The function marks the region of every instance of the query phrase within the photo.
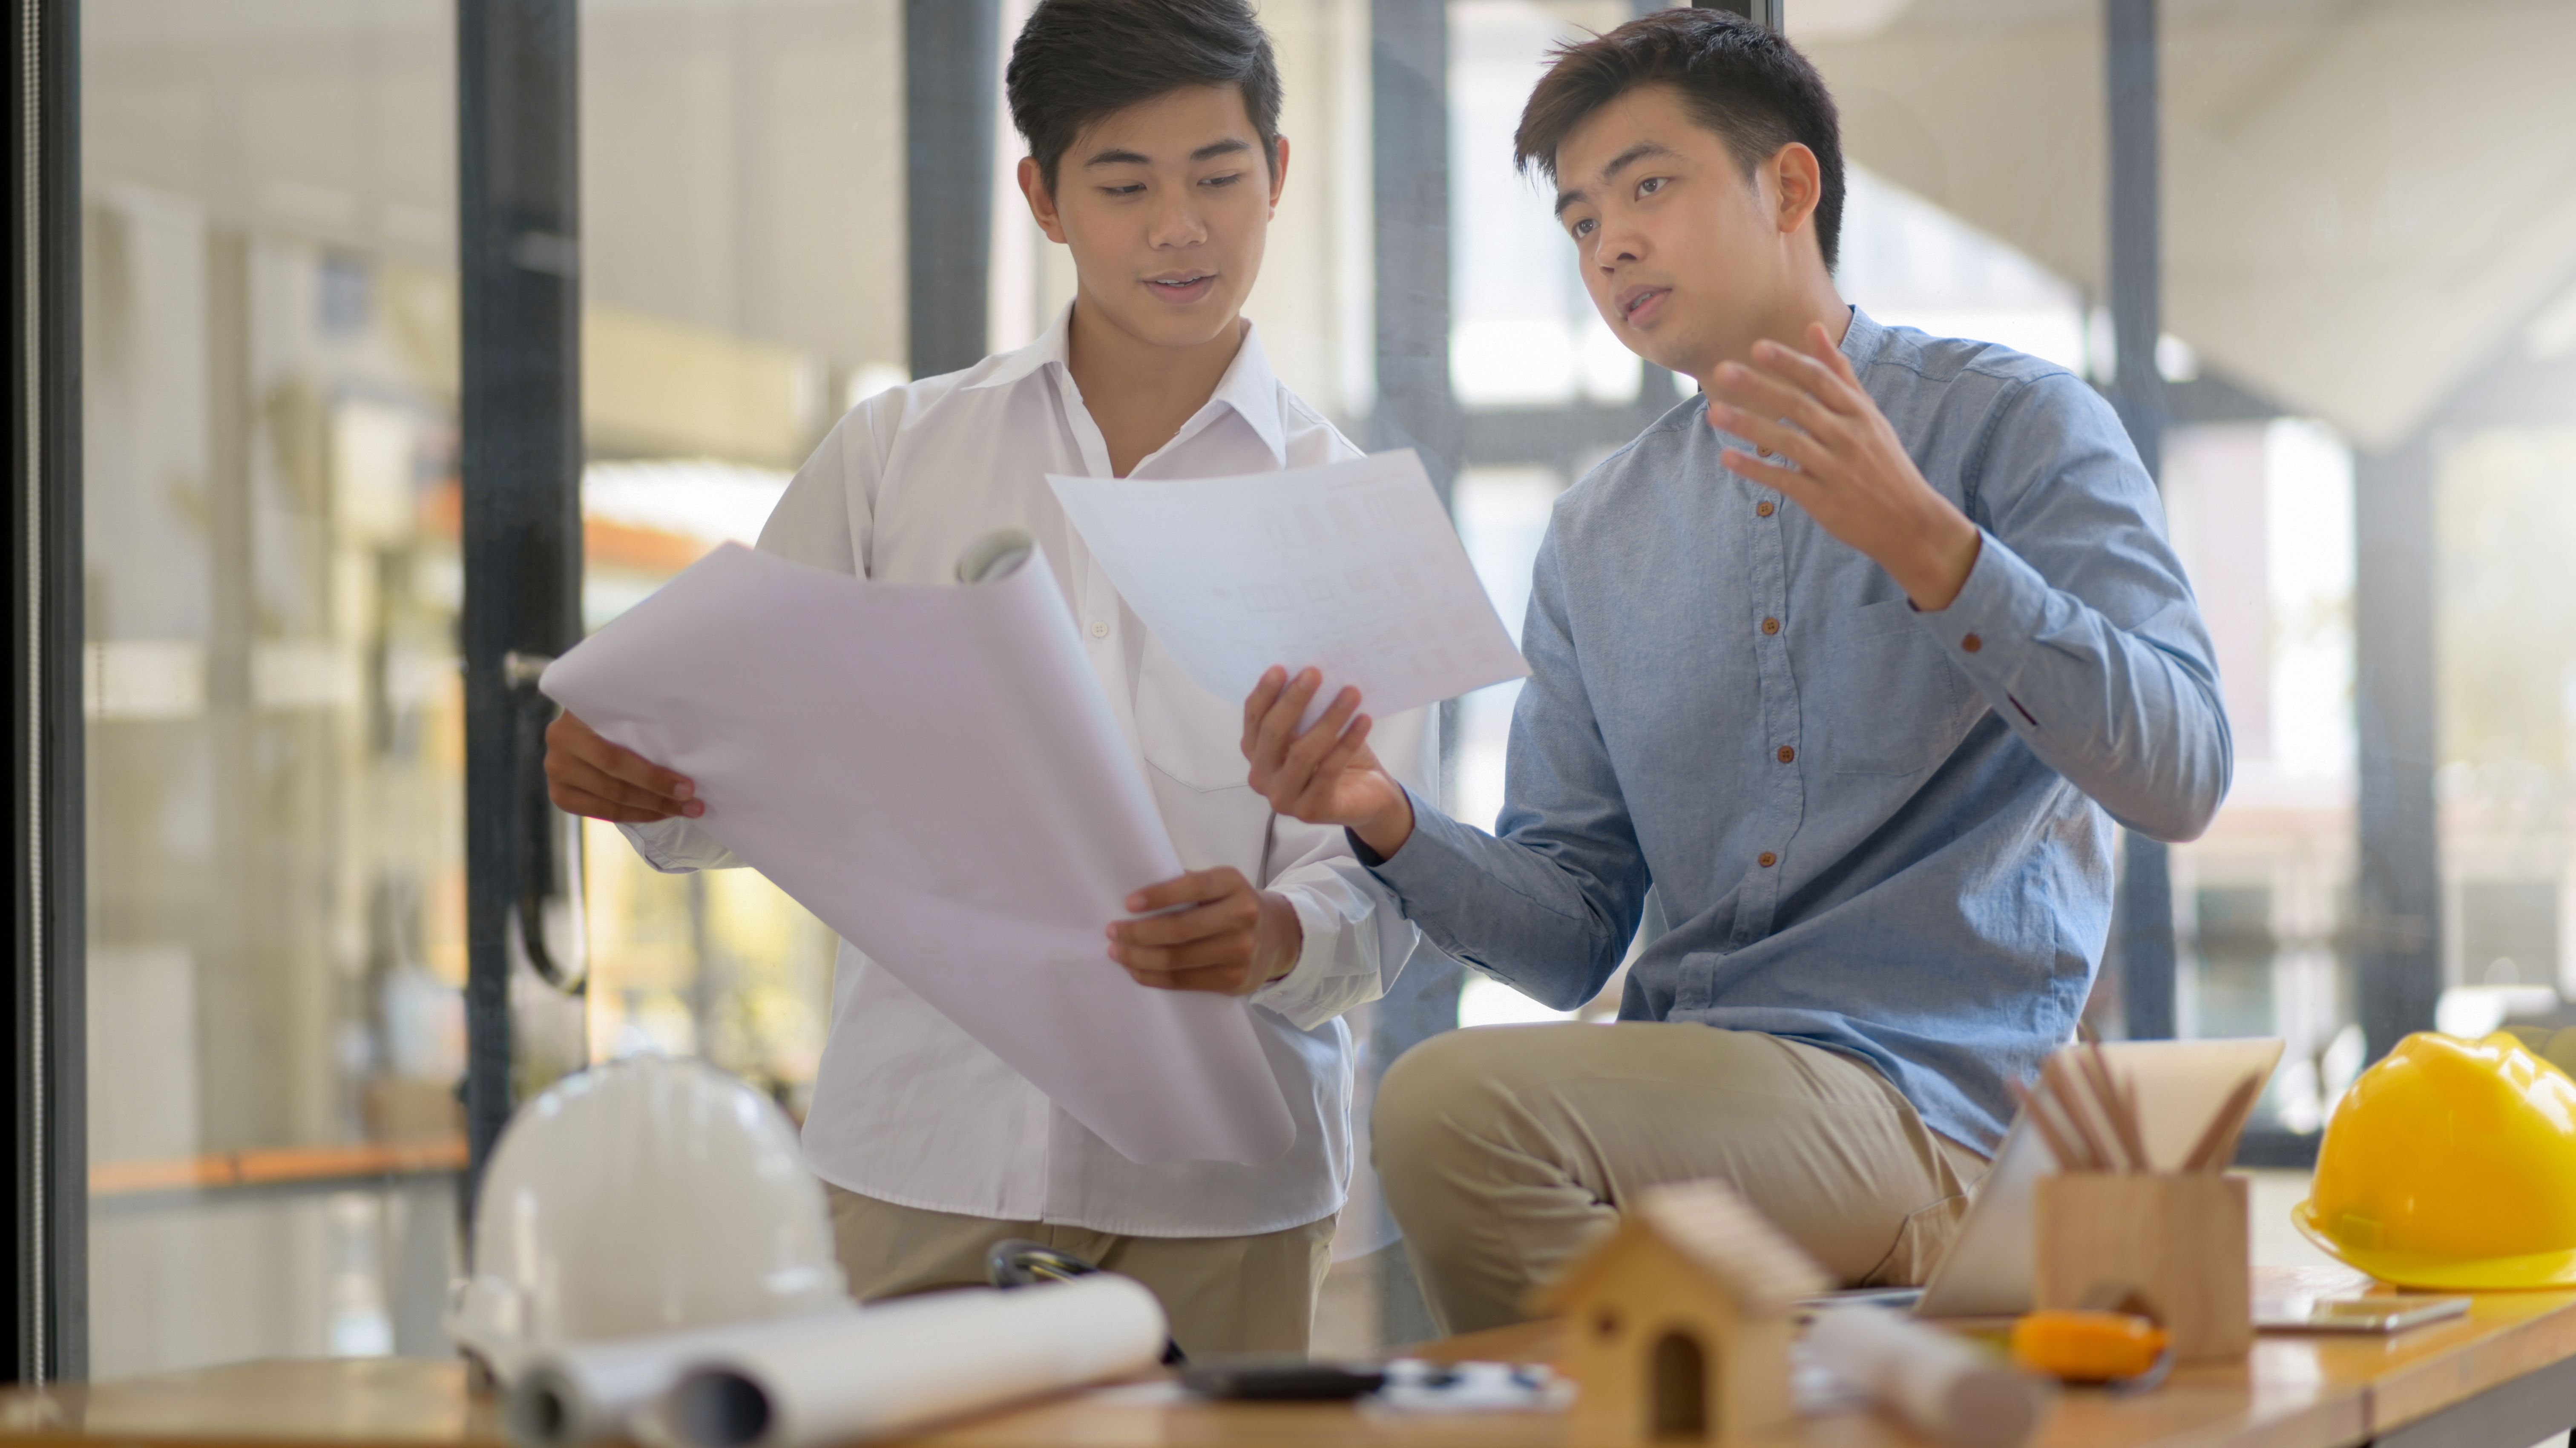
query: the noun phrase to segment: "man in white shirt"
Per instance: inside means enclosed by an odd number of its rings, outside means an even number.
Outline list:
[[[1006,525],[1031,532],[1047,555],[1189,873],[1130,897],[1135,918],[1110,925],[1101,963],[1152,987],[1242,994],[1298,1123],[1296,1144],[1273,1162],[1138,1165],[1121,1157],[961,1030],[844,942],[836,971],[833,1023],[803,1135],[808,1161],[828,1185],[841,1259],[862,1299],[982,1281],[986,1249],[1003,1237],[1031,1237],[1137,1278],[1158,1292],[1185,1351],[1302,1351],[1351,1170],[1352,1041],[1340,1013],[1382,995],[1418,938],[1338,831],[1278,815],[1247,783],[1241,704],[1200,690],[1125,605],[1043,483],[1045,473],[1176,478],[1254,473],[1348,459],[1359,451],[1274,377],[1242,312],[1289,163],[1272,51],[1246,0],[1041,0],[1015,44],[1007,79],[1014,121],[1031,145],[1018,177],[1036,221],[1076,262],[1078,299],[1034,345],[875,396],[849,412],[799,473],[764,529],[759,546],[793,560],[902,584],[946,583],[967,544]],[[548,772],[557,805],[618,823],[657,869],[679,871],[738,863],[691,822],[702,810],[690,782],[604,740],[568,713],[549,732]],[[1425,710],[1380,725],[1382,752],[1427,792],[1437,765]]]

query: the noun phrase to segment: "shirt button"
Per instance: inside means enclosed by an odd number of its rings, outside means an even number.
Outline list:
[[[1766,869],[1776,865],[1778,857],[1774,852],[1765,851],[1757,856],[1757,864],[1761,867]]]
[[[1979,635],[1972,633],[1964,637],[1961,645],[1964,651],[1971,653],[1979,652],[1982,647],[1982,641]]]
[[[1794,747],[1783,745],[1777,751],[1778,761],[1784,764],[1793,762],[1796,756]]]
[[[1106,638],[1110,631],[1109,626],[1106,622],[1095,621],[1090,628],[1091,635],[1096,638]]]
[[[1765,500],[1758,503],[1756,508],[1757,516],[1765,518],[1771,517],[1775,511],[1775,506],[1771,501]]]
[[[1779,620],[1775,617],[1767,617],[1761,621],[1760,629],[1766,635],[1775,635],[1780,631],[1781,625]]]

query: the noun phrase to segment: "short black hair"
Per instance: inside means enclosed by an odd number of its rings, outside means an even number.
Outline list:
[[[1006,74],[1006,91],[1014,127],[1025,137],[1049,191],[1055,188],[1060,160],[1084,127],[1118,111],[1191,86],[1236,86],[1266,158],[1275,173],[1281,84],[1270,40],[1247,0],[1039,0],[1016,39]]]
[[[1822,189],[1814,214],[1816,234],[1827,270],[1836,267],[1845,185],[1837,108],[1823,79],[1804,55],[1768,28],[1722,9],[1689,7],[1658,10],[1590,39],[1562,44],[1528,102],[1515,137],[1515,162],[1524,173],[1536,168],[1555,181],[1557,149],[1585,119],[1631,90],[1657,84],[1675,87],[1693,118],[1725,140],[1749,178],[1757,166],[1791,141],[1803,144],[1818,158]]]

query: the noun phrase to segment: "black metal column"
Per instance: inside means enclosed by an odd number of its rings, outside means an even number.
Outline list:
[[[906,0],[904,13],[906,62],[905,138],[907,211],[909,363],[915,379],[961,370],[984,358],[988,348],[988,295],[999,46],[999,0]]]
[[[524,682],[504,678],[507,655],[555,656],[579,640],[581,577],[576,0],[458,0],[463,612],[467,764],[469,1198],[513,1105],[509,933],[522,897],[523,837],[540,783],[526,777],[521,717],[532,701]]]
[[[2155,352],[2161,333],[2161,183],[2157,0],[2105,0],[2105,73],[2108,114],[2107,288],[2116,345],[2112,398],[2149,474],[2160,481],[2162,438],[2168,412]],[[2175,946],[2168,851],[2163,844],[2132,832],[2125,835],[2115,910],[2114,934],[2127,1034],[2134,1039],[2167,1038],[2175,1034]]]
[[[0,1371],[19,1384],[84,1378],[88,1369],[84,1011],[81,407],[79,57],[77,0],[22,0],[8,8],[13,51],[7,108],[16,183],[8,188],[8,498],[0,529],[10,563],[5,651],[9,671],[13,968],[6,998],[12,1301]]]
[[[2358,1002],[2370,1060],[2381,1058],[2407,1032],[2432,1028],[2435,1004],[2442,987],[2440,850],[2434,787],[2437,738],[2435,653],[2434,456],[2430,440],[2422,435],[2390,453],[2357,458],[2355,484],[2356,569],[2354,582],[2359,861],[2354,920]]]

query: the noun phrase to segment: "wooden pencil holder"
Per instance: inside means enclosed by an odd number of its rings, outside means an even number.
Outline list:
[[[2074,1172],[2043,1176],[2036,1184],[2034,1306],[2045,1310],[2116,1306],[2150,1316],[2169,1333],[2178,1363],[2240,1358],[2252,1345],[2248,1194],[2245,1180],[2213,1172],[2159,1173]]]

